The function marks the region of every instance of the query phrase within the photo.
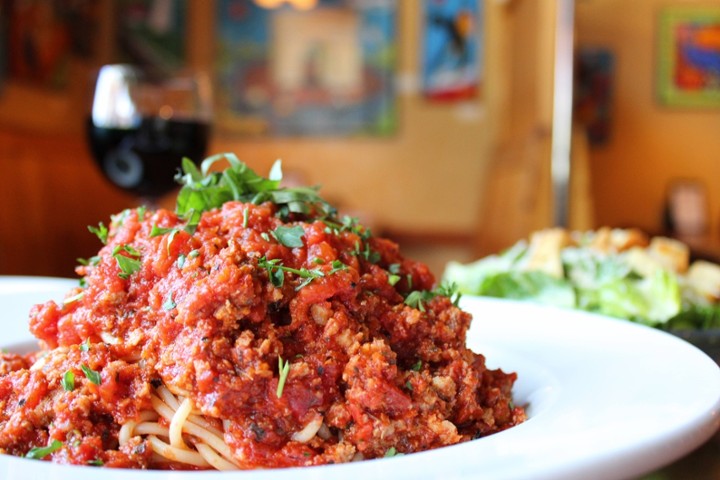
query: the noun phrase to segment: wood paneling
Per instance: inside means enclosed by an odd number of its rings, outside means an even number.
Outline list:
[[[87,258],[95,254],[101,245],[96,237],[87,230],[87,225],[97,225],[101,220],[107,225],[110,215],[134,204],[134,199],[117,191],[106,183],[92,164],[83,139],[73,135],[42,135],[1,130],[0,138],[0,274],[46,275],[73,277],[77,258]]]

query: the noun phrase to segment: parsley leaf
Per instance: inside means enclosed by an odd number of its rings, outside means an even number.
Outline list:
[[[63,444],[62,442],[54,438],[51,443],[44,447],[35,447],[31,449],[26,453],[25,458],[34,459],[41,459],[45,457],[62,448]]]
[[[398,452],[395,447],[391,447],[384,453],[384,458],[387,458],[405,455],[401,452]]]
[[[276,394],[279,399],[282,395],[284,387],[289,371],[290,366],[289,361],[283,361],[282,357],[278,356],[278,363],[279,379]]]
[[[425,312],[424,304],[437,296],[444,296],[450,299],[454,306],[458,306],[462,294],[459,292],[455,283],[443,283],[432,291],[422,290],[424,291],[413,291],[406,296],[405,303],[407,305]]]
[[[95,234],[98,238],[103,244],[107,244],[108,235],[109,233],[108,229],[101,221],[97,227],[91,226],[87,227],[90,232]]]
[[[61,384],[64,390],[69,392],[74,390],[75,384],[75,377],[74,373],[70,370],[66,371],[61,380]]]
[[[170,292],[165,299],[163,304],[162,306],[164,310],[171,310],[175,308],[176,307],[176,303],[173,299],[172,294],[172,292]]]
[[[317,269],[309,270],[305,268],[298,269],[285,266],[280,263],[280,259],[271,259],[269,260],[265,257],[261,257],[258,262],[258,266],[267,270],[272,284],[277,287],[281,287],[284,283],[284,272],[295,274],[304,280],[296,286],[295,290],[300,290],[314,280],[326,276],[321,270]]]
[[[271,233],[277,239],[279,243],[287,247],[301,247],[304,245],[302,238],[305,233],[303,228],[298,225],[290,227],[283,226],[281,225],[274,229]]]
[[[131,275],[141,269],[142,263],[139,259],[141,255],[136,249],[128,245],[114,247],[112,255],[121,270],[120,278],[126,279]],[[126,255],[122,253],[122,252],[128,253]]]
[[[101,376],[99,372],[93,370],[85,364],[81,364],[81,369],[85,375],[88,380],[92,383],[96,385],[101,385]]]
[[[292,212],[322,219],[335,215],[335,209],[318,195],[317,188],[301,187],[281,188],[282,171],[279,161],[275,163],[268,178],[264,178],[256,173],[232,153],[225,153],[212,156],[204,160],[199,168],[187,157],[182,159],[182,171],[176,175],[176,181],[182,186],[177,197],[176,212],[186,220],[190,229],[197,225],[201,213],[219,207],[225,202],[233,200],[247,203],[260,204],[267,201],[275,203],[281,216],[286,216]],[[214,164],[222,160],[227,160],[230,166],[222,171],[211,171]]]
[[[155,224],[153,224],[149,235],[151,238],[154,237],[166,234],[178,230],[175,228],[170,228],[160,227]]]

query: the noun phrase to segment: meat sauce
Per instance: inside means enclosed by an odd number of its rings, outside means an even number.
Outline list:
[[[119,447],[119,427],[151,408],[150,394],[159,384],[192,399],[195,408],[224,431],[224,438],[243,469],[329,464],[384,456],[389,452],[412,453],[467,441],[512,427],[525,419],[524,410],[512,402],[511,389],[517,375],[485,368],[485,358],[465,346],[471,316],[442,294],[424,295],[418,303],[407,302],[411,292],[432,292],[436,281],[426,265],[402,257],[396,243],[371,235],[359,225],[331,225],[321,220],[281,220],[273,203],[254,204],[231,201],[204,213],[194,232],[188,233],[180,216],[169,210],[128,210],[113,218],[106,244],[88,265],[77,267],[85,285],[67,293],[66,302],[35,305],[30,314],[30,330],[40,341],[40,351],[27,355],[3,354],[0,363],[0,450],[23,457],[33,448],[55,444],[56,449],[43,458],[62,463],[137,468],[180,468],[172,464],[157,465],[144,437]],[[278,235],[278,226],[301,232],[302,246],[287,246]],[[311,439],[297,436],[308,424],[322,425]],[[290,364],[284,377],[279,367]],[[68,389],[68,371],[74,380]]]

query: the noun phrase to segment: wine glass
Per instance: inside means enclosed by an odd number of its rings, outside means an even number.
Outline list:
[[[205,157],[209,141],[212,110],[211,90],[208,78],[198,73],[181,73],[157,77],[137,66],[114,64],[101,67],[96,80],[90,116],[87,123],[87,134],[93,159],[104,175],[113,185],[140,197],[142,203],[155,207],[159,198],[177,188],[174,178],[181,166],[182,158],[187,157],[198,163]]]

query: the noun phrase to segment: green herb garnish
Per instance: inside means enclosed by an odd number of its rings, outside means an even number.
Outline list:
[[[303,228],[299,225],[290,227],[283,226],[279,226],[270,233],[277,239],[279,243],[287,247],[301,247],[304,245],[302,238],[305,233]]]
[[[395,447],[391,447],[385,452],[384,457],[386,458],[405,455],[401,452],[398,452]]]
[[[96,385],[101,385],[101,376],[99,372],[93,370],[89,367],[86,364],[81,365],[81,369],[85,375],[88,380],[92,383]]]
[[[79,264],[85,266],[94,266],[98,265],[102,257],[98,256],[93,256],[88,259],[78,258],[76,259]]]
[[[90,232],[95,234],[98,238],[103,244],[107,244],[108,235],[109,233],[108,229],[101,221],[97,227],[91,226],[87,227]]]
[[[63,300],[63,304],[67,305],[68,304],[72,303],[81,299],[84,297],[85,292],[84,291],[70,297],[68,297]]]
[[[424,290],[420,291],[413,291],[406,296],[405,303],[407,305],[425,312],[424,304],[437,296],[443,296],[447,297],[452,301],[453,305],[458,306],[461,295],[457,290],[457,286],[453,283],[443,283],[435,289],[431,291]]]
[[[153,224],[149,235],[151,238],[154,237],[166,234],[174,231],[178,229],[172,228],[160,227],[154,224]]]
[[[182,186],[177,198],[176,212],[187,221],[186,231],[194,231],[201,213],[222,206],[225,202],[234,200],[247,203],[260,204],[268,201],[278,205],[278,214],[285,219],[290,214],[301,214],[311,218],[324,219],[335,215],[335,209],[318,195],[317,188],[301,187],[281,188],[282,172],[279,161],[274,164],[267,179],[258,175],[232,153],[226,153],[212,156],[204,160],[199,168],[188,158],[182,159],[182,172],[175,177]],[[210,171],[214,164],[222,160],[227,160],[230,167],[222,171]]]
[[[121,246],[116,246],[113,251],[112,255],[115,259],[120,269],[121,269],[120,278],[126,279],[134,273],[140,270],[142,263],[139,259],[141,255],[136,249],[128,245]]]
[[[278,356],[278,365],[279,377],[277,389],[276,394],[279,399],[282,395],[284,387],[289,371],[290,366],[289,361],[283,361],[282,357]]]
[[[343,271],[348,269],[348,266],[341,261],[339,260],[334,260],[331,265],[331,269],[329,273],[329,274],[333,274],[339,271]]]
[[[70,370],[66,371],[61,380],[61,385],[65,391],[69,392],[74,390],[75,386],[75,377],[74,373]]]
[[[277,287],[281,287],[284,283],[284,273],[291,273],[296,275],[304,280],[295,288],[299,290],[315,279],[320,278],[325,276],[325,273],[318,269],[309,270],[305,268],[297,269],[285,266],[280,263],[281,259],[272,259],[268,260],[266,257],[262,257],[258,262],[258,266],[267,270],[272,284]]]
[[[31,449],[26,453],[25,458],[34,459],[42,459],[63,447],[63,443],[57,439],[53,439],[51,443],[44,447],[35,447]]]
[[[444,281],[433,291],[437,295],[444,296],[448,297],[451,301],[453,305],[457,307],[462,296],[462,293],[459,291],[458,286],[455,282],[448,282]]]
[[[175,308],[176,307],[176,303],[173,299],[172,294],[172,292],[170,292],[165,299],[164,302],[162,306],[164,310],[171,310]]]

